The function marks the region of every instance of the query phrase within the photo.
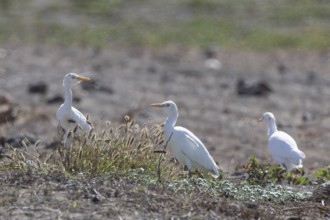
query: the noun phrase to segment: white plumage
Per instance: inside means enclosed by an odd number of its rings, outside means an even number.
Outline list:
[[[297,145],[295,141],[291,136],[284,132],[277,130],[276,121],[274,116],[272,112],[267,112],[263,114],[263,117],[258,121],[264,121],[268,126],[268,138],[269,136],[268,145],[269,149],[272,157],[277,163],[285,167],[289,171],[296,168],[303,168],[302,161],[305,157],[305,154],[299,150]]]
[[[150,106],[157,107],[161,107],[165,109],[168,115],[164,127],[164,134],[165,142],[169,141],[167,147],[171,153],[181,164],[186,165],[189,171],[189,175],[191,178],[191,172],[193,168],[198,168],[204,171],[210,172],[212,176],[217,177],[219,176],[219,168],[206,148],[200,140],[190,131],[183,127],[175,126],[178,116],[178,110],[176,104],[172,101],[165,101],[167,102],[153,104]]]
[[[56,118],[58,122],[58,126],[65,130],[67,133],[70,126],[70,123],[76,123],[80,125],[85,131],[89,133],[90,132],[92,128],[82,113],[78,110],[72,106],[72,93],[71,86],[72,86],[81,82],[82,81],[90,80],[90,78],[80,76],[74,73],[69,73],[64,76],[63,83],[63,84],[65,91],[65,99],[63,104],[58,109],[56,114]]]

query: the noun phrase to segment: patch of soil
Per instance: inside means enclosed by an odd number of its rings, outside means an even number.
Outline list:
[[[0,180],[2,187],[0,203],[0,218],[5,219],[17,219],[44,218],[48,216],[52,219],[56,218],[65,219],[102,219],[106,218],[141,219],[169,219],[174,218],[187,219],[191,218],[216,219],[285,219],[289,218],[302,219],[307,217],[326,218],[330,213],[330,208],[309,201],[301,202],[290,202],[280,205],[267,202],[251,202],[235,201],[230,198],[211,196],[205,193],[194,192],[189,194],[176,193],[166,185],[146,185],[138,178],[131,178],[117,174],[95,177],[81,177],[74,179],[69,178],[62,174],[56,172],[49,175],[32,173],[2,173]],[[136,187],[141,185],[146,187]]]
[[[36,52],[36,46],[23,46],[1,45],[8,55],[0,58],[0,64],[2,68],[0,85],[1,93],[11,97],[9,104],[14,109],[0,126],[0,137],[7,139],[18,134],[29,134],[48,143],[52,143],[57,134],[56,111],[60,104],[59,94],[63,95],[62,79],[67,72],[75,72],[94,79],[95,83],[85,85],[81,84],[73,88],[74,97],[81,102],[74,102],[75,106],[85,114],[89,114],[96,129],[103,129],[105,121],[121,122],[127,114],[138,123],[150,126],[155,123],[162,123],[166,116],[162,111],[150,108],[148,104],[172,99],[177,103],[180,115],[177,124],[188,128],[202,140],[218,164],[222,166],[228,176],[234,175],[246,162],[251,154],[264,163],[273,163],[266,146],[267,138],[265,125],[256,121],[265,111],[272,111],[277,119],[279,129],[286,131],[296,139],[299,147],[306,155],[304,162],[305,173],[310,176],[316,169],[330,163],[328,145],[330,141],[330,74],[329,51],[316,52],[286,51],[252,52],[246,51],[219,50],[215,48],[216,54],[212,59],[218,59],[222,68],[210,68],[205,65],[205,50],[191,49],[182,51],[178,48],[168,47],[161,51],[139,49],[120,49],[116,48],[102,49],[96,54],[90,49],[68,48],[45,46],[37,46],[43,50],[42,56]],[[136,191],[130,191],[129,187],[121,189],[119,185],[129,186],[131,180],[121,177],[110,186],[100,183],[94,184],[97,179],[88,179],[81,182],[59,177],[59,183],[47,176],[35,177],[23,181],[21,178],[31,178],[27,176],[3,176],[1,181],[4,185],[1,210],[2,217],[24,216],[37,218],[51,213],[53,217],[82,219],[115,217],[132,218],[158,218],[175,216],[185,218],[193,214],[205,214],[206,218],[266,218],[279,215],[297,217],[316,216],[325,217],[325,210],[329,206],[319,208],[320,202],[289,203],[278,206],[266,203],[253,205],[224,198],[207,198],[202,195],[191,198],[166,191],[164,195],[160,189]],[[245,80],[245,88],[255,88],[255,82],[261,82],[269,88],[266,96],[253,92],[248,95],[241,95],[237,86],[241,78]],[[35,85],[42,81],[47,89],[34,93],[29,93],[29,85]],[[101,198],[89,187],[91,183],[102,194]],[[112,176],[105,179],[110,182],[116,177]],[[307,210],[302,207],[316,207]],[[52,179],[48,184],[47,177]]]

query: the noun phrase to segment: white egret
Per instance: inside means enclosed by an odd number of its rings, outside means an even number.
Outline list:
[[[291,136],[286,133],[282,131],[277,131],[276,121],[274,116],[272,112],[267,112],[257,121],[264,121],[268,126],[268,135],[269,139],[268,141],[268,145],[272,158],[280,165],[285,167],[289,171],[296,168],[303,168],[302,161],[305,157],[305,154],[299,150],[297,145],[295,141]]]
[[[187,167],[189,171],[189,177],[191,177],[191,173],[193,168],[198,168],[204,171],[210,172],[213,177],[217,178],[219,175],[219,168],[206,148],[200,140],[190,131],[183,127],[175,126],[178,116],[178,110],[176,104],[172,101],[165,101],[167,102],[151,104],[152,107],[160,107],[165,109],[168,115],[164,125],[164,134],[165,142],[167,142],[167,147],[171,153],[179,162]]]
[[[80,76],[74,73],[69,73],[64,76],[63,83],[63,85],[65,89],[65,99],[63,104],[58,109],[56,114],[56,118],[58,122],[58,126],[64,130],[67,133],[70,126],[70,123],[75,123],[79,125],[88,133],[90,132],[92,128],[90,124],[86,119],[84,115],[78,110],[72,106],[72,93],[71,86],[72,86],[81,82],[82,81],[90,80],[90,78],[86,77]],[[64,137],[64,142],[66,142],[66,137]]]

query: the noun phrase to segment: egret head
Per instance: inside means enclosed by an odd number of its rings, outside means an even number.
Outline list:
[[[82,81],[84,81],[91,80],[91,79],[87,77],[79,76],[78,74],[72,73],[67,73],[64,77],[63,81],[63,85],[66,86],[72,86],[72,85],[80,83]]]
[[[166,101],[162,103],[157,103],[151,104],[152,107],[156,107],[163,108],[167,111],[166,112],[170,113],[173,112],[177,112],[178,110],[176,105],[173,101],[169,100],[170,101]]]
[[[273,113],[269,112],[265,112],[262,117],[257,121],[260,121],[258,122],[263,121],[269,124],[271,122],[275,122],[275,115],[274,117]]]

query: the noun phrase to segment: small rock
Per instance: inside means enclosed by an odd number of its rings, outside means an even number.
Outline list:
[[[46,144],[45,148],[48,149],[56,149],[58,147],[62,146],[62,142],[58,140],[55,140],[51,142]]]
[[[231,215],[238,215],[240,213],[241,209],[239,205],[233,203],[228,205],[228,210]]]
[[[37,140],[37,137],[31,134],[27,133],[25,134],[18,134],[7,137],[0,137],[0,145],[5,146],[5,144],[7,144],[13,147],[18,148],[23,146],[23,141],[27,140],[26,141],[31,144],[35,144]]]
[[[306,84],[307,83],[311,83],[315,82],[317,78],[317,74],[313,71],[309,71],[307,74]]]
[[[47,99],[46,102],[47,104],[51,104],[62,103],[64,102],[64,98],[61,95],[58,94],[54,95],[54,96]],[[73,96],[73,102],[78,103],[81,101],[81,98],[75,96],[74,98]]]
[[[204,54],[207,59],[215,58],[217,55],[217,53],[215,49],[211,47],[209,47],[204,50]]]
[[[4,93],[0,94],[0,105],[7,104],[12,104],[12,102],[10,96],[7,94]]]
[[[265,96],[272,92],[273,91],[269,84],[267,82],[261,81],[257,82],[253,84],[248,85],[244,79],[238,79],[236,88],[237,92],[238,95],[257,96]]]
[[[302,118],[303,122],[307,122],[313,120],[313,118],[314,118],[312,113],[308,112],[304,112]]]
[[[277,66],[278,73],[282,75],[286,74],[287,70],[287,67],[283,64],[282,63]]]
[[[216,70],[220,70],[222,66],[221,62],[217,59],[213,58],[208,58],[210,59],[206,59],[204,62],[204,64],[207,69]]]
[[[0,124],[10,122],[16,120],[17,114],[17,108],[14,107],[16,106],[12,103],[11,99],[8,94],[2,93],[4,94],[0,94]]]
[[[94,80],[90,80],[92,81],[87,81],[81,84],[82,88],[87,91],[98,91],[105,92],[111,94],[115,93],[113,92],[115,91],[111,88],[103,85],[98,81]]]
[[[155,63],[153,63],[149,65],[147,69],[148,72],[151,73],[155,73],[160,72],[161,68],[161,66]]]
[[[258,207],[259,206],[255,203],[249,202],[245,204],[247,208],[252,209],[257,209]]]
[[[29,93],[34,94],[46,94],[48,90],[48,86],[45,82],[41,81],[39,82],[38,82],[34,84],[30,84],[28,88]]]
[[[113,194],[113,197],[118,197],[122,194],[121,193],[120,191],[116,189]]]
[[[100,200],[99,196],[95,196],[92,198],[92,202],[95,204],[97,204],[101,202],[101,198]]]
[[[54,96],[48,99],[47,99],[46,103],[49,104],[62,103],[64,102],[64,98],[60,95],[58,95],[58,94]]]

